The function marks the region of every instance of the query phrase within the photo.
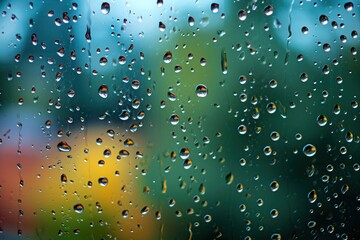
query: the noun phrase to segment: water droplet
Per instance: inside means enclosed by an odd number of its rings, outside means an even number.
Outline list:
[[[341,187],[341,193],[344,194],[349,190],[349,185],[345,184]]]
[[[212,218],[210,214],[209,216],[208,214],[204,216],[204,221],[207,223],[211,222]]]
[[[105,177],[100,177],[98,180],[99,185],[102,186],[107,186],[108,184],[108,179]]]
[[[169,51],[167,51],[163,57],[163,61],[166,63],[170,63],[172,60],[172,53]]]
[[[272,240],[281,240],[281,235],[277,233],[273,233],[275,234],[272,234],[271,239]]]
[[[325,15],[321,15],[319,18],[319,22],[323,25],[324,25],[328,24],[329,20],[329,18]]]
[[[315,189],[311,190],[308,194],[308,199],[310,203],[314,203],[317,199],[317,194]]]
[[[198,86],[197,84],[195,91],[197,96],[200,97],[206,97],[208,93],[207,87],[205,85],[201,84],[199,84]]]
[[[91,30],[89,26],[87,24],[87,29],[85,34],[85,38],[88,43],[92,42],[91,41]]]
[[[317,118],[317,122],[319,126],[325,126],[327,124],[328,120],[326,116],[324,115],[319,115]]]
[[[110,12],[110,4],[107,2],[103,2],[101,6],[101,12],[106,15],[107,14]]]
[[[303,26],[301,30],[303,34],[308,34],[309,29],[307,28],[309,27]]]
[[[107,98],[108,96],[108,89],[107,85],[101,85],[98,90],[98,92],[99,96],[103,98]]]
[[[314,145],[310,144],[306,144],[303,148],[303,152],[307,157],[311,157],[315,155],[317,150],[316,151],[316,147]]]
[[[64,174],[62,174],[61,177],[61,182],[63,183],[67,183],[67,176]]]
[[[194,26],[195,24],[195,19],[191,16],[189,16],[188,20],[189,26]]]
[[[268,16],[272,15],[274,10],[272,6],[271,5],[267,6],[264,10],[264,14],[267,16]]]
[[[100,65],[101,66],[105,66],[106,65],[108,61],[106,57],[102,57],[102,59],[101,57],[99,61]]]
[[[274,218],[278,217],[279,213],[277,209],[272,209],[270,212],[271,217]]]
[[[278,132],[274,131],[272,132],[271,132],[270,136],[272,141],[278,141],[280,138],[280,134]]]
[[[234,178],[234,175],[231,173],[230,173],[226,175],[225,180],[227,185],[229,185],[233,182]]]
[[[71,151],[71,147],[64,141],[60,141],[62,142],[58,143],[57,147],[60,152],[69,152]]]
[[[246,134],[247,130],[247,127],[245,125],[241,124],[240,126],[239,124],[238,130],[239,134],[243,135]]]
[[[192,164],[192,160],[190,159],[185,159],[183,165],[184,169],[187,169],[191,168]]]
[[[182,148],[180,151],[180,157],[184,160],[189,158],[190,156],[190,150],[187,148]]]
[[[275,192],[276,191],[279,189],[279,183],[277,181],[273,181],[270,183],[270,187],[271,191]]]
[[[157,0],[157,6],[159,7],[163,6],[163,0]]]
[[[348,2],[344,4],[344,7],[346,11],[352,11],[353,10],[353,6],[354,6],[352,2]]]
[[[151,209],[147,206],[143,207],[141,210],[141,214],[143,215],[147,214],[150,210]]]
[[[84,208],[82,204],[75,204],[73,208],[76,213],[82,213],[84,210]]]
[[[217,13],[219,10],[219,4],[217,3],[212,3],[211,6],[211,10],[213,13]]]
[[[316,226],[316,222],[314,221],[309,221],[307,225],[309,228],[314,228]]]
[[[247,14],[245,10],[241,10],[238,12],[238,16],[239,20],[244,21],[246,20],[247,16]]]
[[[277,108],[276,107],[275,103],[271,102],[269,103],[268,103],[266,107],[268,112],[268,113],[272,114],[275,113]]]
[[[162,22],[160,20],[159,25],[159,29],[162,33],[163,32],[166,30],[166,25]]]
[[[127,210],[123,210],[122,212],[122,216],[123,218],[127,218],[129,214],[129,211]]]
[[[222,50],[221,58],[221,62],[222,72],[223,74],[227,74],[227,70],[228,66],[226,53],[225,50]]]
[[[173,113],[170,117],[170,123],[173,125],[177,125],[179,123],[179,119],[180,119],[178,115],[174,114]]]

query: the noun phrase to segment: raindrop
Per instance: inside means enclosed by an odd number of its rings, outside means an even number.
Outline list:
[[[184,169],[187,169],[191,168],[192,164],[192,160],[190,159],[185,159],[183,165]]]
[[[272,192],[274,192],[278,190],[279,188],[279,183],[276,181],[272,181],[270,184],[270,188]]]
[[[272,15],[274,10],[272,6],[271,5],[267,6],[264,10],[264,14],[267,16],[268,16]]]
[[[157,6],[159,7],[163,6],[163,0],[157,0]]]
[[[194,26],[195,24],[195,20],[191,15],[188,19],[189,26]]]
[[[99,185],[102,186],[107,186],[108,184],[108,179],[105,177],[100,177],[98,180]]]
[[[82,213],[84,210],[84,208],[82,204],[75,204],[73,208],[76,213]]]
[[[169,51],[167,51],[163,57],[163,61],[166,63],[170,63],[172,60],[172,53]]]
[[[231,173],[230,173],[226,175],[225,180],[227,185],[229,185],[233,182],[234,178],[234,175]]]
[[[242,124],[242,125],[239,126],[238,129],[239,134],[243,135],[246,134],[247,130],[247,127],[246,126]]]
[[[323,25],[324,25],[328,24],[329,20],[329,18],[325,15],[321,15],[319,18],[320,23]]]
[[[278,132],[274,131],[272,132],[271,132],[270,136],[272,141],[278,141],[280,138],[280,134]]]
[[[354,6],[352,2],[348,2],[344,4],[344,7],[346,11],[352,11],[353,10],[353,6]]]
[[[98,92],[99,96],[103,98],[107,98],[108,96],[108,89],[107,85],[101,85],[98,90]]]
[[[217,3],[212,3],[211,6],[211,10],[213,13],[217,13],[219,10],[219,4]]]
[[[277,209],[272,209],[270,212],[271,217],[274,218],[278,217],[279,213]]]
[[[317,122],[319,126],[325,126],[327,124],[328,120],[326,116],[324,115],[319,115],[317,118]]]
[[[272,114],[276,112],[276,107],[275,103],[271,102],[269,103],[268,103],[266,107],[268,112],[268,113]]]
[[[108,61],[106,57],[102,57],[102,59],[101,57],[99,61],[100,65],[101,66],[105,66],[106,65]]]
[[[311,190],[308,194],[308,199],[310,203],[314,203],[317,199],[317,194],[315,189]]]
[[[189,158],[190,156],[190,150],[187,148],[182,148],[180,151],[180,157],[184,160]]]
[[[101,12],[106,15],[107,14],[110,12],[110,4],[107,2],[103,2],[101,6]]]
[[[303,152],[307,157],[311,157],[315,155],[316,153],[316,147],[314,145],[310,144],[306,144],[303,148]]]
[[[206,97],[208,93],[207,87],[205,85],[201,84],[199,84],[198,86],[197,84],[195,91],[197,96],[200,97]]]
[[[211,222],[212,218],[211,215],[205,215],[204,218],[205,222],[207,223]]]
[[[69,152],[71,151],[71,147],[64,141],[60,141],[62,142],[58,143],[57,147],[60,152]]]
[[[143,207],[141,210],[141,214],[143,215],[147,214],[150,210],[151,209],[147,206]]]
[[[159,28],[161,32],[164,32],[166,29],[166,25],[162,22],[160,20],[159,24]]]
[[[173,125],[177,125],[179,123],[179,119],[180,119],[178,115],[174,114],[170,116],[170,123]]]
[[[241,10],[238,12],[238,16],[239,20],[244,21],[246,20],[247,16],[247,14],[245,10]]]
[[[64,174],[62,174],[61,177],[61,182],[63,183],[67,183],[67,176]]]

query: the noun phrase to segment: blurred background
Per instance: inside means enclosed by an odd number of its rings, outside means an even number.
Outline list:
[[[292,239],[359,239],[360,196],[359,175],[359,111],[358,102],[360,72],[357,52],[359,48],[360,4],[356,1],[210,1],[205,0],[85,1],[1,1],[0,40],[1,47],[0,66],[0,239]]]

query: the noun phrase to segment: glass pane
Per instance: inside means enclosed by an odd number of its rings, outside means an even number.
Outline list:
[[[359,173],[359,116],[358,100],[360,71],[357,52],[359,46],[359,1],[224,1],[191,0],[113,1],[9,1],[1,1],[0,108],[0,239],[247,239],[359,239],[360,196]]]

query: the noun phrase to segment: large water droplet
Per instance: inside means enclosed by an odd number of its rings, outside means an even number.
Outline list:
[[[62,174],[61,177],[61,182],[63,183],[67,183],[67,176],[64,174]]]
[[[103,186],[107,186],[108,184],[108,179],[105,177],[100,177],[98,180],[99,185]]]
[[[217,3],[212,3],[211,6],[211,10],[213,13],[217,13],[219,10],[219,4]]]
[[[103,2],[101,6],[101,12],[106,15],[107,14],[110,12],[110,4],[107,2]]]
[[[206,97],[208,93],[207,87],[205,85],[201,84],[199,84],[198,86],[197,84],[195,91],[197,96],[200,97]]]
[[[73,208],[76,213],[82,213],[84,210],[84,208],[82,204],[75,204]]]
[[[167,51],[163,57],[163,61],[166,63],[170,63],[172,60],[172,53],[169,51]]]
[[[317,122],[319,126],[325,126],[327,124],[328,120],[326,116],[324,115],[319,115],[317,118]]]
[[[317,199],[317,194],[315,189],[311,190],[308,194],[308,199],[310,203],[314,203]]]
[[[108,89],[107,85],[101,85],[98,90],[98,92],[99,96],[103,98],[107,98],[108,96]]]
[[[70,144],[69,146],[65,141],[60,141],[62,142],[58,143],[57,147],[60,152],[70,152],[71,150]]]
[[[311,144],[308,144],[303,147],[303,152],[307,157],[311,157],[315,155],[316,153],[316,148],[315,146]]]
[[[247,14],[245,10],[241,10],[238,12],[238,16],[239,20],[244,21],[246,20],[247,16]]]

